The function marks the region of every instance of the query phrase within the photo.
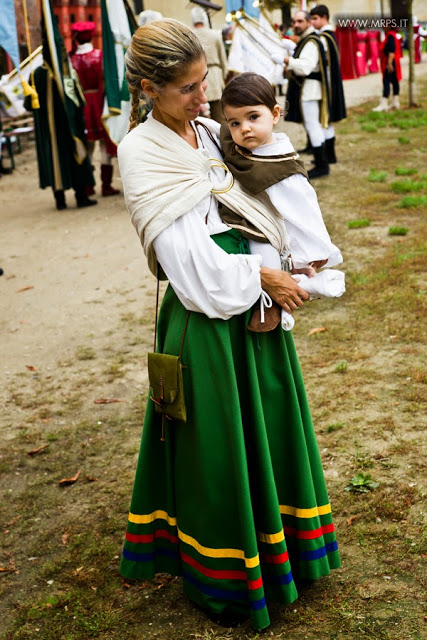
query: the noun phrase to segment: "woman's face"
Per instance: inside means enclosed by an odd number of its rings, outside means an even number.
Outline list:
[[[153,116],[157,110],[162,119],[171,119],[182,122],[193,120],[199,115],[202,105],[207,102],[205,94],[207,86],[207,75],[208,71],[206,61],[204,55],[200,59],[192,63],[185,72],[174,81],[169,83],[155,94]]]

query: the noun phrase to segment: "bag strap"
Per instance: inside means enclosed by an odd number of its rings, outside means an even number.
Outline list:
[[[156,352],[157,336],[158,312],[160,289],[159,266],[157,262],[157,277],[156,300],[155,322],[154,337],[154,341],[153,352]],[[184,327],[180,348],[179,355],[179,359],[181,359],[185,337],[190,315],[191,311],[188,311]]]

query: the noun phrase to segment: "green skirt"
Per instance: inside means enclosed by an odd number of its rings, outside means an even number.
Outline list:
[[[120,572],[128,578],[148,579],[160,572],[183,576],[184,589],[190,599],[212,613],[233,612],[247,614],[257,630],[270,624],[267,605],[269,601],[291,603],[298,597],[295,581],[317,579],[340,566],[340,562],[326,487],[301,372],[291,333],[278,328],[270,333],[256,334],[247,331],[251,310],[229,320],[211,319],[200,313],[191,313],[183,347],[184,381],[188,422],[166,421],[166,442],[161,442],[161,416],[155,412],[153,402],[148,402]],[[169,285],[162,304],[158,325],[158,351],[178,355],[187,312]],[[241,234],[233,230],[212,237],[227,253],[242,253]]]

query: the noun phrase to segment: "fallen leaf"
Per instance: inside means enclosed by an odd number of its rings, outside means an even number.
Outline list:
[[[96,404],[105,404],[114,403],[123,402],[125,401],[120,399],[114,398],[99,398],[101,399],[97,399],[93,402]]]
[[[49,447],[49,443],[42,445],[39,447],[35,449],[28,452],[27,451],[27,455],[34,455]]]
[[[97,478],[92,476],[85,476],[87,482],[93,482],[97,481]]]
[[[355,515],[354,515],[349,518],[348,518],[347,522],[347,526],[349,527],[352,526],[353,522],[356,520],[357,516]]]
[[[64,478],[59,481],[59,485],[62,486],[66,486],[72,484],[74,484],[78,479],[81,473],[81,470],[80,470],[72,477],[68,478]]]
[[[31,371],[36,371],[38,370],[35,366],[29,365],[25,365],[28,370]]]
[[[33,289],[35,287],[33,286],[24,286],[16,290],[16,292],[21,292]]]
[[[62,540],[62,544],[65,545],[67,544],[69,536],[69,533],[65,532],[64,532],[61,539]]]
[[[325,327],[317,327],[312,329],[308,332],[308,336],[318,333],[327,331],[327,328]]]
[[[6,523],[7,526],[11,526],[17,522],[21,517],[20,515],[17,516],[13,518],[13,519]]]
[[[10,572],[10,573],[15,571],[16,570],[15,566],[12,566],[8,567],[0,567],[0,572],[1,572],[5,573]]]
[[[10,531],[11,530],[7,529],[3,531],[3,534],[6,535],[10,533]]]

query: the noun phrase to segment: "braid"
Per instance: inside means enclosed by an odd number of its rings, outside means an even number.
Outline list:
[[[140,90],[135,87],[129,87],[132,96],[130,116],[129,123],[129,131],[136,127],[138,123],[138,115],[140,99]]]

